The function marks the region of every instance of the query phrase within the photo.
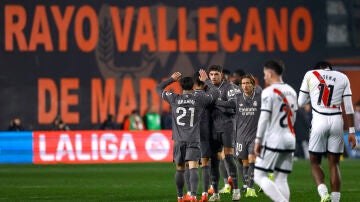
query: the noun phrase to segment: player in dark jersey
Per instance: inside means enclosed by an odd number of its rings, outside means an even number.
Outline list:
[[[233,157],[234,157],[234,149],[233,149],[235,130],[235,118],[234,118],[236,111],[235,109],[236,107],[235,90],[230,82],[222,81],[222,67],[219,65],[213,65],[208,68],[208,73],[212,83],[217,86],[220,91],[220,96],[211,109],[211,130],[212,134],[211,141],[212,152],[211,163],[211,174],[212,184],[214,188],[214,193],[209,199],[209,201],[220,201],[219,188],[218,189],[219,181],[219,165],[220,153],[224,147],[225,159],[225,164],[229,174],[233,180],[234,186],[232,200],[240,200],[240,191],[238,187],[237,176],[237,167]]]
[[[173,73],[169,79],[160,83],[156,88],[156,90],[164,100],[170,103],[173,122],[172,125],[172,138],[174,141],[174,149],[173,154],[176,167],[175,181],[177,189],[178,201],[183,202],[184,173],[185,167],[185,163],[189,164],[192,201],[197,201],[196,194],[198,187],[199,178],[198,167],[198,161],[201,155],[200,148],[200,117],[206,106],[210,105],[218,97],[219,93],[218,89],[211,83],[205,71],[200,69],[200,80],[205,82],[209,87],[210,90],[208,95],[194,93],[193,88],[194,82],[192,77],[185,77],[180,79],[182,73],[178,72]],[[178,94],[164,90],[166,86],[178,80],[183,90],[183,94]]]
[[[247,188],[245,197],[257,197],[254,187],[254,164],[255,160],[254,147],[257,127],[258,121],[260,115],[261,99],[261,92],[255,90],[256,85],[254,77],[250,74],[246,74],[240,79],[241,93],[236,95],[237,101],[236,128],[236,140],[235,153],[239,162],[239,171],[242,175],[243,187]]]
[[[202,196],[201,201],[206,201],[208,200],[208,196],[207,189],[209,187],[210,183],[210,160],[211,154],[210,137],[211,133],[210,126],[210,113],[208,108],[206,108],[203,112],[201,116],[200,127],[200,140],[201,160],[202,182]],[[204,82],[202,82],[199,78],[199,74],[197,71],[194,76],[194,80],[195,84],[194,85],[195,94],[208,94],[205,91],[206,86]]]

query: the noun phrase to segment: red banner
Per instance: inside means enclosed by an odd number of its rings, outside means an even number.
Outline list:
[[[172,162],[173,141],[171,139],[171,131],[167,130],[157,131],[117,131],[35,131],[33,135],[33,147],[34,155],[33,164],[40,164],[70,163],[109,163],[132,162]]]

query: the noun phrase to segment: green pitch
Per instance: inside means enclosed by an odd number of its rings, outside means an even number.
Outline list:
[[[151,201],[155,202],[160,201],[176,201],[176,191],[174,183],[174,175],[175,169],[173,164],[169,163],[145,163],[143,164],[106,164],[84,165],[0,165],[0,201]],[[294,163],[294,168],[293,172],[289,177],[289,182],[291,193],[291,201],[295,202],[314,201],[320,201],[311,174],[308,161],[304,160],[299,160]],[[356,201],[360,200],[360,160],[355,160],[347,159],[341,162],[342,178],[343,182],[341,196],[342,201]],[[257,198],[248,198],[242,197],[241,201],[258,201],[265,202],[270,201],[263,193],[259,193]],[[222,195],[222,201],[231,201],[230,195]],[[327,184],[329,184],[329,176],[327,167],[324,167],[326,172]],[[327,165],[326,159],[322,164]]]

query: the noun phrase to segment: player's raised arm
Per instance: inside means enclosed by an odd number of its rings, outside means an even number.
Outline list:
[[[200,69],[199,72],[200,76],[199,77],[200,81],[203,81],[209,88],[210,89],[209,94],[211,94],[213,98],[214,101],[219,97],[220,93],[219,89],[211,82],[208,76],[206,71],[202,69]]]
[[[179,72],[174,72],[169,79],[168,79],[164,81],[163,81],[156,86],[156,91],[160,96],[161,98],[162,96],[162,94],[165,88],[172,83],[179,80],[181,78],[182,74]]]

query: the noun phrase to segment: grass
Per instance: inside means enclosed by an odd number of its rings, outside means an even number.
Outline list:
[[[130,201],[176,201],[176,191],[174,183],[174,165],[170,163],[144,163],[142,164],[105,164],[83,165],[0,165],[0,201]],[[289,182],[291,193],[291,201],[297,202],[310,201],[320,201],[311,174],[308,161],[304,160],[299,160],[294,163],[294,168],[293,172],[289,177]],[[341,194],[341,201],[355,201],[360,198],[360,189],[359,185],[360,177],[359,171],[360,165],[360,160],[345,159],[341,163],[342,179],[343,181]],[[263,202],[271,201],[261,192],[258,198],[248,198],[242,197],[241,201],[259,201]],[[324,166],[326,173],[327,185],[329,177],[327,166],[327,161],[324,161]],[[222,195],[222,201],[231,201],[230,195]],[[201,185],[198,190],[201,191]]]

